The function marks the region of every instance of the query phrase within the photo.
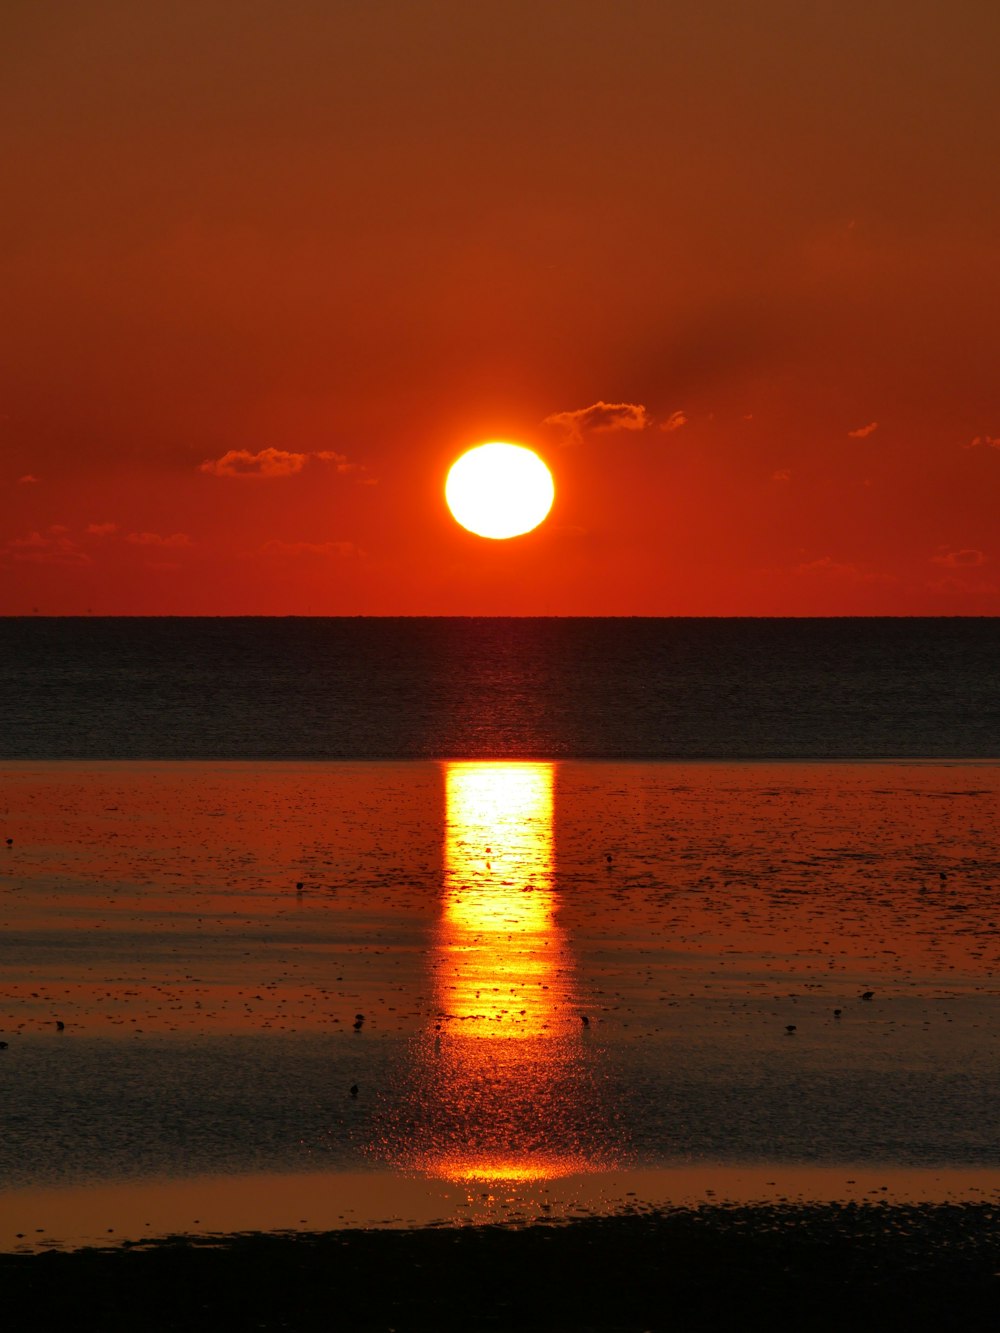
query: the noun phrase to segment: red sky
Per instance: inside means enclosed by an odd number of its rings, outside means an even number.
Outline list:
[[[1000,614],[1000,79],[1000,8],[987,3],[613,0],[239,0],[6,0],[0,66],[0,147],[5,161],[0,256],[5,315],[0,330],[0,613],[207,614]],[[531,536],[494,544],[459,529],[443,506],[444,471],[459,451],[488,438],[533,445],[554,471],[558,495],[549,521]]]

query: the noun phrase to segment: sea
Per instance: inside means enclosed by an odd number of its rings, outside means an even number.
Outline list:
[[[516,1225],[634,1209],[731,1202],[1000,1200],[1000,620],[293,619],[0,619],[0,1250],[31,1250],[192,1235],[494,1222]]]
[[[0,757],[14,759],[402,759],[435,758],[717,759],[722,760],[1000,756],[1000,619],[570,619],[30,618],[0,619]]]

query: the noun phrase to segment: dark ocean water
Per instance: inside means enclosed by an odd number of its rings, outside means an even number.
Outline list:
[[[346,759],[399,758],[995,758],[1000,756],[1000,619],[587,619],[13,618],[0,621],[0,758],[111,758]]]

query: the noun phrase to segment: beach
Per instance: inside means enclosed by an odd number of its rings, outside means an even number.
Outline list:
[[[722,1331],[764,1322],[776,1328],[837,1331],[852,1328],[899,1330],[985,1330],[994,1328],[999,1281],[996,1207],[870,1207],[714,1209],[586,1220],[555,1227],[347,1231],[296,1237],[241,1236],[222,1243],[178,1239],[140,1248],[0,1257],[6,1316],[10,1329],[151,1330],[301,1330],[464,1330],[629,1333],[678,1328]]]
[[[14,1304],[41,1301],[55,1327],[74,1292],[117,1292],[114,1315],[88,1297],[87,1327],[127,1327],[143,1291],[205,1284],[203,1302],[156,1298],[158,1327],[239,1326],[249,1290],[274,1327],[322,1327],[331,1288],[355,1327],[469,1327],[454,1273],[524,1271],[523,1302],[506,1278],[481,1285],[482,1327],[660,1327],[675,1310],[693,1327],[757,1300],[796,1307],[799,1327],[816,1327],[854,1298],[927,1318],[950,1300],[968,1321],[991,1290],[1000,1172],[996,885],[1000,884],[999,766],[971,763],[5,763],[0,771],[3,810],[13,840],[1,860],[6,971],[1,1031],[0,1250]],[[630,1277],[601,1300],[571,1276],[596,1255]]]

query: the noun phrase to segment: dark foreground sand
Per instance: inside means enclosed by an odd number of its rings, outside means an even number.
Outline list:
[[[993,1330],[1000,1310],[1000,1208],[986,1204],[715,1207],[582,1220],[547,1226],[338,1232],[312,1236],[243,1236],[211,1241],[180,1238],[113,1250],[0,1256],[4,1326],[9,1330],[213,1330],[439,1330],[580,1333],[592,1331],[741,1329],[756,1321],[775,1330]]]

